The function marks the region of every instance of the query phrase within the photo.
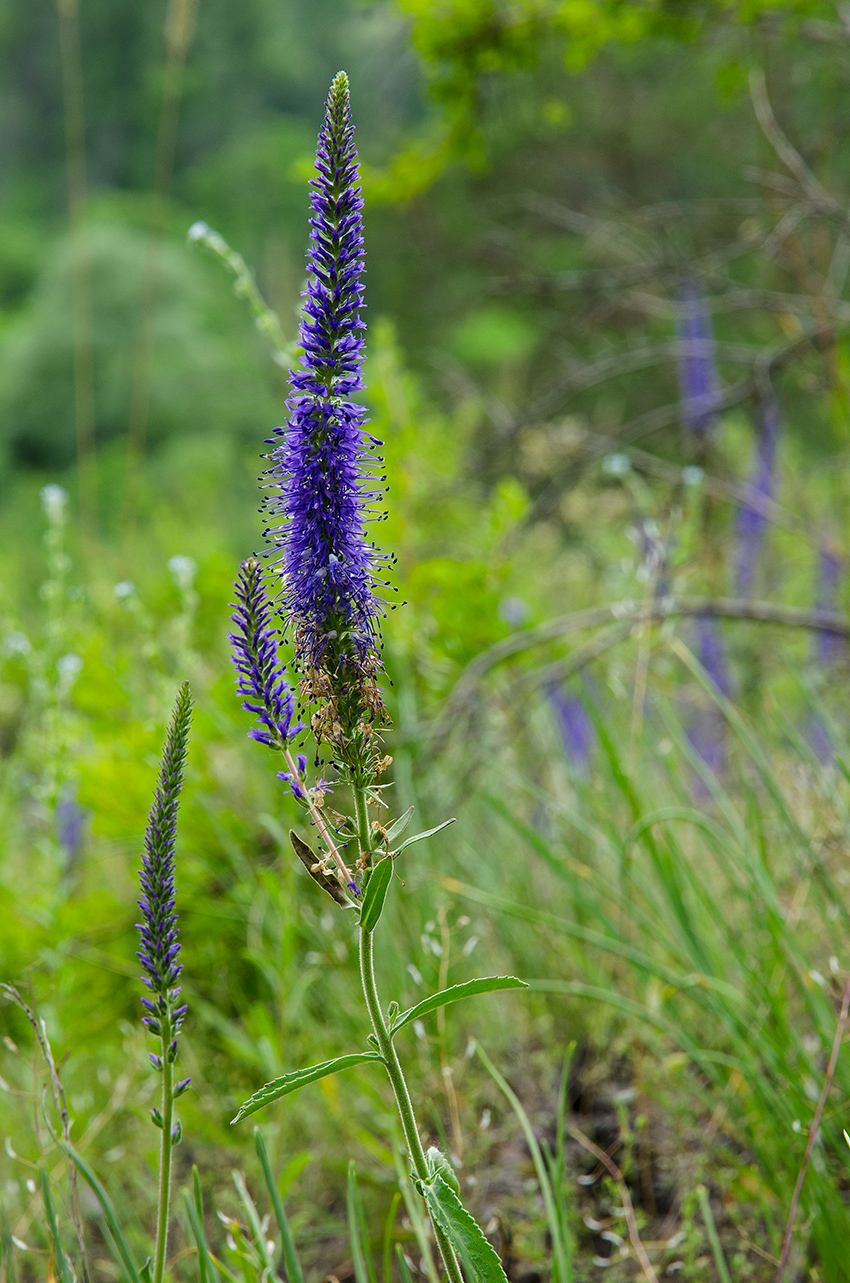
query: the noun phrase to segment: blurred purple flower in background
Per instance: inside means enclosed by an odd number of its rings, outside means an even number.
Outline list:
[[[739,511],[736,536],[737,548],[735,586],[738,596],[750,596],[767,520],[760,502],[773,499],[776,483],[776,453],[781,424],[778,402],[772,395],[760,404],[757,419],[757,437],[746,490],[757,503],[756,507],[744,502]]]
[[[694,709],[689,720],[688,738],[693,748],[705,764],[716,774],[723,774],[727,766],[725,720],[720,709],[713,703],[709,706]],[[696,622],[696,651],[699,661],[713,684],[724,697],[730,698],[733,689],[721,633],[716,620],[706,615],[700,615]]]
[[[561,685],[553,684],[547,688],[547,697],[554,714],[566,757],[571,766],[577,773],[584,774],[589,769],[593,734],[593,725],[585,703],[579,695]]]
[[[719,383],[716,364],[716,350],[710,311],[706,302],[704,292],[696,280],[688,280],[679,292],[676,322],[677,364],[682,422],[686,429],[699,439],[706,440],[716,420],[719,397]]]
[[[57,841],[66,854],[69,872],[75,867],[83,848],[85,826],[89,812],[80,805],[72,793],[65,793],[60,797],[55,810],[55,828]]]

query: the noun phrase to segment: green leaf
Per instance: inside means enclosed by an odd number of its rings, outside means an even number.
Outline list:
[[[514,977],[484,977],[455,985],[434,994],[407,1010],[399,1014],[391,1025],[390,1032],[394,1034],[405,1025],[447,1004],[482,993],[528,987],[525,982]]]
[[[105,1190],[97,1178],[79,1154],[66,1142],[60,1141],[60,1146],[73,1162],[94,1193],[102,1208],[107,1225],[113,1237],[124,1268],[125,1274],[131,1283],[142,1283],[117,1220],[113,1207]]]
[[[386,838],[389,843],[401,835],[409,823],[414,813],[414,807],[412,806],[392,823],[386,830]]]
[[[416,842],[429,838],[455,822],[455,816],[433,828],[416,834],[408,838],[395,850],[390,853],[392,856],[396,856],[409,846]]]
[[[266,1084],[241,1106],[231,1125],[256,1112],[263,1107],[313,1081],[366,1061],[383,1060],[378,1052],[372,1051],[337,1057],[310,1067],[288,1073]]]
[[[392,877],[393,867],[393,862],[391,858],[385,857],[373,868],[364,893],[360,922],[362,929],[368,932],[373,931],[379,921],[384,905]]]
[[[259,1129],[255,1127],[254,1134],[256,1147],[275,1217],[281,1235],[283,1259],[288,1283],[304,1283],[303,1272],[277,1186],[273,1178],[265,1144]]]
[[[48,1177],[44,1167],[39,1167],[39,1173],[45,1210],[47,1214],[49,1232],[53,1249],[53,1257],[60,1283],[74,1283],[74,1274],[62,1245],[51,1191]]]
[[[415,1182],[426,1203],[431,1218],[448,1238],[462,1260],[472,1283],[506,1283],[506,1277],[497,1254],[475,1221],[465,1209],[459,1198],[440,1175],[436,1174],[430,1183],[419,1181]]]
[[[183,1194],[184,1204],[196,1243],[198,1254],[199,1276],[200,1283],[218,1283],[220,1276],[209,1249],[204,1231],[202,1206],[192,1199],[188,1191],[184,1189]],[[196,1182],[196,1198],[199,1197],[199,1186]]]

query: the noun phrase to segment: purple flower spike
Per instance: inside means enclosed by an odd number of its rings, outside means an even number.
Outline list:
[[[715,343],[710,315],[703,292],[695,281],[688,281],[680,292],[676,326],[677,348],[677,361],[682,423],[695,437],[706,440],[716,420],[719,389],[716,361]]]
[[[777,444],[781,425],[778,403],[773,396],[760,406],[758,422],[758,437],[747,487],[748,494],[755,501],[753,505],[744,502],[739,512],[737,530],[738,553],[736,571],[736,589],[739,596],[750,596],[767,520],[764,510],[764,504],[772,499],[776,482],[775,468]]]
[[[186,1009],[185,1005],[176,1006],[180,991],[178,980],[182,968],[178,960],[180,949],[175,902],[174,858],[177,814],[182,783],[191,713],[191,698],[188,683],[184,683],[179,693],[163,751],[158,784],[145,835],[140,880],[142,894],[138,902],[144,920],[137,925],[141,935],[141,946],[137,955],[146,974],[142,979],[152,996],[142,999],[145,1015],[141,1021],[156,1036],[170,1037],[169,1061],[176,1057],[176,1041]],[[162,1069],[162,1057],[150,1054],[154,1068]]]
[[[272,464],[265,474],[266,538],[277,558],[283,614],[293,633],[297,666],[308,681],[307,693],[313,698],[327,688],[326,676],[336,689],[340,681],[373,692],[380,642],[378,621],[384,610],[374,592],[376,565],[385,559],[365,537],[364,523],[381,492],[373,448],[381,443],[365,432],[366,410],[350,398],[361,388],[364,353],[362,205],[347,76],[340,71],[332,83],[317,148],[315,177],[312,181],[308,283],[299,335],[301,366],[292,373],[288,424],[274,431]],[[360,709],[371,700],[361,692]]]
[[[581,775],[589,769],[593,728],[585,703],[579,696],[558,685],[551,685],[547,691],[548,699],[555,716],[566,756],[573,768]]]
[[[842,569],[842,562],[836,554],[824,546],[819,552],[817,608],[823,611],[836,611],[838,587]],[[818,630],[815,639],[816,659],[821,666],[828,667],[835,662],[845,646],[843,639],[836,634]]]
[[[293,726],[295,703],[293,693],[283,675],[283,668],[278,655],[278,633],[273,624],[272,608],[264,589],[258,562],[252,558],[242,563],[234,588],[237,600],[231,620],[236,630],[228,636],[232,646],[232,659],[236,672],[236,682],[244,710],[255,715],[260,723],[248,732],[249,737],[274,749],[284,749],[289,739],[304,729],[300,722]]]

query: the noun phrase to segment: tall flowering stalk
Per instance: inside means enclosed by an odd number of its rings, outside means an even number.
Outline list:
[[[292,637],[304,701],[315,706],[313,727],[318,737],[331,740],[342,757],[362,776],[369,772],[372,730],[385,720],[378,686],[381,603],[375,593],[376,569],[383,559],[366,537],[364,523],[382,492],[376,472],[380,462],[373,450],[382,443],[366,433],[367,411],[351,397],[363,388],[364,324],[362,320],[364,255],[361,193],[347,78],[342,72],[333,80],[316,152],[316,177],[312,179],[308,281],[299,333],[301,362],[291,375],[287,425],[276,430],[265,483],[266,538],[274,554],[281,583],[281,603]]]
[[[748,493],[755,502],[742,504],[738,514],[737,533],[736,589],[739,596],[750,596],[767,523],[763,505],[773,497],[776,481],[776,454],[781,425],[778,401],[772,396],[759,406],[757,425],[757,438],[747,486]]]
[[[241,1107],[235,1122],[311,1080],[362,1061],[377,1060],[384,1065],[393,1090],[417,1188],[425,1200],[450,1282],[462,1283],[458,1253],[477,1277],[483,1262],[487,1279],[504,1278],[497,1256],[459,1201],[457,1181],[448,1159],[433,1148],[425,1152],[394,1038],[420,1009],[400,1012],[395,1002],[385,1010],[378,995],[374,966],[374,933],[393,879],[394,861],[407,846],[445,826],[399,841],[414,808],[391,823],[369,819],[368,807],[386,808],[379,779],[391,759],[382,756],[379,730],[388,723],[377,681],[382,673],[378,571],[385,559],[366,536],[366,524],[381,493],[375,438],[366,432],[366,410],[351,398],[361,388],[364,351],[362,205],[347,78],[341,71],[332,83],[319,139],[312,187],[307,289],[300,332],[301,364],[292,372],[287,424],[276,431],[263,481],[267,539],[274,583],[267,596],[256,560],[244,562],[235,586],[233,657],[243,706],[256,718],[252,737],[283,756],[287,769],[279,773],[319,834],[317,853],[292,831],[292,845],[316,883],[340,906],[356,914],[359,930],[360,977],[371,1026],[370,1049],[287,1074],[265,1086]],[[307,729],[296,719],[292,694],[284,676],[272,600],[281,618],[280,632],[292,647],[301,707],[321,751],[329,751],[335,790],[350,790],[353,815],[329,811],[329,783],[321,777],[308,786],[306,755],[292,752],[292,740]],[[469,994],[521,986],[513,977],[488,977],[431,997],[428,1010]]]
[[[138,924],[141,940],[137,955],[146,974],[142,978],[150,996],[142,997],[143,1023],[159,1044],[158,1052],[150,1055],[151,1062],[162,1078],[161,1108],[152,1109],[152,1120],[161,1132],[158,1214],[153,1275],[153,1283],[162,1283],[168,1232],[172,1149],[181,1140],[181,1124],[174,1120],[174,1101],[189,1087],[190,1079],[174,1082],[174,1066],[178,1052],[178,1038],[187,1006],[180,1002],[180,948],[176,909],[174,857],[178,805],[182,785],[191,713],[191,698],[188,683],[184,683],[179,692],[162,755],[158,784],[145,835],[140,874],[142,922]]]
[[[680,290],[676,320],[677,364],[682,422],[688,431],[699,440],[706,441],[716,421],[719,393],[715,344],[710,314],[702,291],[697,282],[690,280]]]

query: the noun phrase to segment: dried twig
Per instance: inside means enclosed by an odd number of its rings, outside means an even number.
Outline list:
[[[34,1031],[42,1057],[48,1068],[55,1108],[59,1118],[62,1136],[66,1144],[70,1144],[70,1119],[65,1092],[53,1056],[44,1021],[38,1018],[15,986],[0,981],[0,990],[23,1011]],[[67,1159],[70,1188],[70,1204],[84,1279],[88,1282],[89,1274],[76,1176],[76,1168],[71,1160]]]
[[[640,1237],[633,1204],[622,1173],[610,1156],[579,1129],[568,1123],[567,1130],[582,1147],[595,1156],[608,1172],[616,1184],[623,1203],[630,1241],[643,1271],[647,1283],[658,1283],[658,1279]]]

